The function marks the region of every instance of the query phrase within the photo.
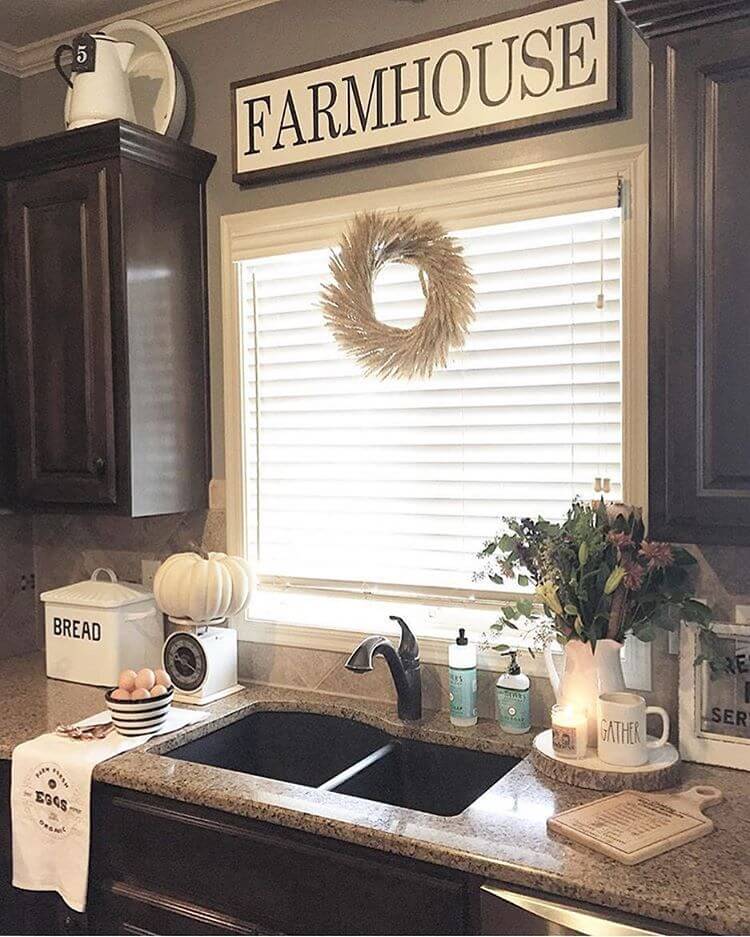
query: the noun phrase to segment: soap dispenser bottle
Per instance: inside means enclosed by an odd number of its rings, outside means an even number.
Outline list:
[[[451,723],[456,726],[467,727],[477,724],[477,661],[476,646],[469,643],[464,629],[460,628],[455,642],[449,646],[449,670],[450,716]]]
[[[530,681],[528,676],[522,672],[516,658],[518,653],[514,650],[509,650],[502,656],[510,656],[510,662],[507,672],[501,675],[496,682],[496,715],[500,727],[504,732],[512,734],[522,734],[527,732],[531,729],[530,712]]]

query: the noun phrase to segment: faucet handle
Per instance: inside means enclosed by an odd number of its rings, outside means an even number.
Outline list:
[[[419,648],[417,640],[405,621],[401,617],[394,615],[390,615],[389,618],[398,623],[401,629],[402,635],[398,650],[399,657],[406,661],[419,662]]]

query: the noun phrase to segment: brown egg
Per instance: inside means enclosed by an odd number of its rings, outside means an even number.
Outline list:
[[[138,689],[143,689],[150,691],[155,684],[156,680],[154,671],[148,668],[143,668],[137,673],[135,680],[135,687]]]
[[[168,673],[163,669],[156,669],[155,674],[156,684],[158,684],[168,688],[171,686],[171,680]]]
[[[149,690],[141,687],[137,687],[131,694],[131,700],[142,700],[150,698],[150,694]]]
[[[121,672],[118,682],[118,687],[123,690],[130,692],[135,689],[136,683],[135,683],[137,675],[135,671],[127,669]]]
[[[157,683],[150,692],[150,695],[152,698],[161,696],[167,694],[168,690],[163,684]]]
[[[118,700],[122,701],[131,699],[131,693],[129,690],[119,687],[111,693],[111,700]]]

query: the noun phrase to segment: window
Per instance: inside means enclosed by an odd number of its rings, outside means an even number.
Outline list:
[[[646,505],[646,412],[647,174],[644,148],[630,148],[560,162],[250,212],[222,218],[228,549],[256,557],[263,590],[251,613],[248,638],[345,650],[358,634],[383,625],[387,602],[407,600],[425,659],[444,660],[444,647],[424,635],[439,635],[461,623],[479,632],[494,619],[500,591],[473,581],[477,551],[503,514],[561,515],[573,496],[592,497],[595,478],[609,479],[609,497]],[[369,379],[335,345],[316,306],[330,251],[351,215],[363,207],[416,210],[440,220],[461,242],[477,278],[477,318],[464,349],[428,381],[404,382]],[[424,302],[414,269],[391,267],[377,281],[375,295],[379,316],[404,327],[421,315]]]
[[[328,249],[251,259],[240,263],[241,302],[248,345],[245,374],[248,419],[246,470],[249,501],[247,541],[256,545],[259,574],[287,581],[322,580],[364,590],[374,584],[396,590],[401,586],[427,594],[434,588],[475,591],[476,554],[504,514],[562,518],[573,497],[593,497],[594,477],[611,480],[611,498],[621,497],[620,291],[620,208],[595,211],[453,231],[476,278],[476,318],[464,348],[428,380],[404,382],[364,376],[357,363],[340,352],[317,307],[321,283],[328,278]],[[407,328],[422,314],[423,298],[414,267],[396,264],[382,273],[375,287],[376,311],[387,323]]]

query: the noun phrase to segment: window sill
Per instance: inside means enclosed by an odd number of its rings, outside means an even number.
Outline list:
[[[370,630],[355,629],[330,625],[318,626],[295,624],[290,622],[262,620],[252,618],[242,624],[240,638],[244,640],[290,647],[302,647],[316,650],[349,653],[366,637],[373,633],[381,633],[397,642],[399,637],[398,629],[387,627]],[[417,635],[422,663],[448,665],[448,647],[454,639],[446,634],[422,634]],[[533,658],[522,640],[512,635],[508,639],[503,636],[502,641],[519,649],[523,670],[530,676],[547,676],[546,668],[540,654]],[[507,663],[498,651],[480,648],[478,654],[478,669],[499,672],[507,668]],[[472,640],[477,641],[478,635],[471,635]]]
[[[498,609],[483,607],[475,609],[378,600],[373,598],[320,596],[308,593],[260,591],[254,597],[251,611],[239,625],[240,640],[345,653],[351,652],[361,640],[372,634],[382,634],[397,639],[400,634],[398,627],[389,619],[389,615],[401,615],[418,637],[421,660],[425,663],[447,665],[448,646],[454,639],[459,627],[465,628],[471,640],[479,644],[498,617]],[[511,631],[501,636],[493,635],[494,643],[506,643],[520,650],[524,670],[531,675],[546,676],[546,667],[538,654],[535,660],[527,651],[528,643],[521,635]],[[506,664],[498,651],[479,649],[478,660],[479,669],[499,671],[505,669]]]
[[[359,598],[333,598],[297,593],[280,593],[259,591],[252,602],[252,613],[237,624],[240,640],[275,645],[349,654],[367,635],[380,634],[398,640],[401,632],[387,616],[397,614],[405,618],[418,638],[422,663],[447,666],[448,650],[459,627],[464,627],[471,640],[479,644],[499,615],[496,610],[430,606],[379,601]],[[633,639],[627,641],[622,661],[627,685],[632,689],[651,690],[651,646]],[[508,629],[501,635],[493,635],[493,642],[506,644],[517,649],[523,671],[533,677],[548,677],[543,655],[529,653],[529,641],[521,634]],[[479,647],[478,669],[499,673],[507,669],[507,661],[499,652]],[[558,665],[561,665],[562,648],[555,648]]]

